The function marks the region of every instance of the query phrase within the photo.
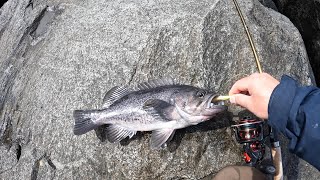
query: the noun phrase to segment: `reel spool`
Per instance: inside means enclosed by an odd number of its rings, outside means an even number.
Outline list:
[[[231,126],[233,129],[234,130],[236,139],[240,144],[253,142],[257,141],[261,141],[264,139],[263,134],[263,123],[265,123],[261,120],[256,119],[252,118],[249,116],[245,116],[237,122],[237,124]]]

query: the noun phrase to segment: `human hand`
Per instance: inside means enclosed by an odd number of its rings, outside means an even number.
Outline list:
[[[234,84],[229,92],[230,98],[230,102],[241,106],[246,108],[257,116],[263,119],[268,119],[268,104],[272,93],[274,89],[280,82],[274,78],[270,75],[266,73],[255,73],[239,80]]]

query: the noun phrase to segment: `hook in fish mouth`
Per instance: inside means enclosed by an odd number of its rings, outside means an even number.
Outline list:
[[[208,100],[207,104],[207,108],[221,109],[225,109],[226,108],[226,104],[225,104],[224,100],[216,100],[216,98],[220,95],[212,95]]]

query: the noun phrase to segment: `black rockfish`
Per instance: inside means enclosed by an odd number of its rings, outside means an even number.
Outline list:
[[[73,115],[75,120],[74,131],[74,135],[81,135],[102,125],[107,124],[109,125],[106,130],[107,138],[111,143],[118,142],[127,137],[131,138],[138,131],[152,131],[151,144],[151,148],[159,148],[167,141],[171,139],[174,134],[175,130],[196,124],[208,120],[216,114],[227,109],[222,103],[218,102],[213,103],[213,99],[219,95],[193,86],[175,84],[171,78],[164,79],[154,80],[139,84],[135,90],[125,87],[121,87],[117,86],[108,91],[103,100],[104,104],[102,109],[92,110],[75,110]]]

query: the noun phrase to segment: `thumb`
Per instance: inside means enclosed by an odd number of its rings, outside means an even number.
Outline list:
[[[250,109],[251,100],[251,96],[246,95],[242,94],[234,94],[236,95],[232,95],[230,98],[230,101],[231,103],[239,105],[245,108]]]

